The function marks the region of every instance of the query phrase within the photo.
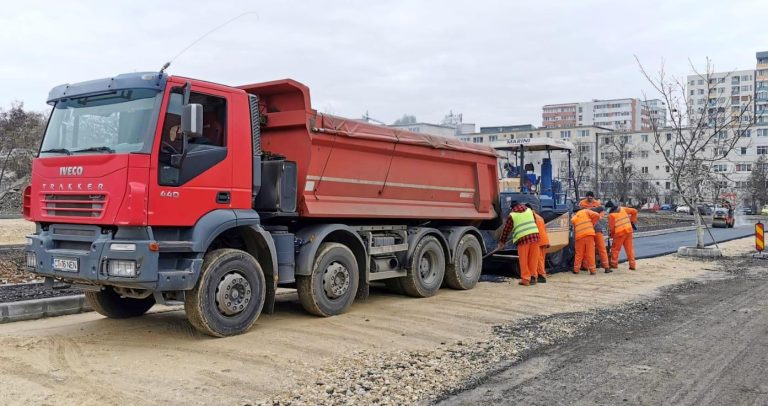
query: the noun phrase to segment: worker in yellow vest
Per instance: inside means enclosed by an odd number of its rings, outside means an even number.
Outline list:
[[[625,251],[629,265],[629,270],[636,270],[636,263],[633,245],[633,233],[636,226],[638,213],[636,209],[624,207],[620,205],[606,204],[610,211],[608,218],[609,235],[613,238],[613,244],[611,248],[611,255],[610,264],[611,268],[617,268],[619,255],[623,246]]]
[[[592,275],[596,274],[595,256],[595,247],[594,234],[595,236],[594,222],[600,219],[600,213],[603,208],[596,208],[594,209],[580,209],[572,216],[571,221],[574,228],[575,246],[575,256],[573,268],[573,273],[578,275],[582,263],[585,263],[590,274]]]
[[[536,274],[539,260],[539,235],[533,211],[517,201],[512,201],[510,213],[506,221],[498,243],[497,250],[501,250],[506,244],[510,231],[512,234],[512,241],[516,246],[518,253],[519,267],[521,280],[519,284],[524,286],[528,286],[537,282],[537,278],[531,276]]]

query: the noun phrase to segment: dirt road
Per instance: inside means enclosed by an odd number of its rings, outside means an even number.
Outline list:
[[[739,261],[726,267],[729,278],[708,283],[692,283],[672,290],[653,302],[643,304],[645,311],[635,312],[627,317],[615,314],[612,322],[596,324],[579,338],[564,344],[548,348],[525,361],[497,375],[481,386],[446,400],[443,405],[496,404],[553,405],[590,404],[763,405],[768,404],[768,387],[764,367],[768,362],[768,335],[768,276],[764,260]]]
[[[252,332],[232,338],[212,339],[196,334],[181,311],[159,307],[152,314],[132,320],[107,320],[94,313],[0,325],[0,398],[10,404],[189,404],[254,404],[275,399],[303,404],[332,403],[410,403],[431,398],[458,387],[500,358],[499,351],[513,355],[526,349],[528,337],[518,341],[492,339],[495,328],[531,315],[578,311],[598,307],[610,307],[627,301],[655,295],[660,287],[687,279],[711,276],[699,263],[667,256],[638,262],[641,271],[631,272],[624,266],[612,274],[585,275],[555,274],[547,284],[521,288],[514,279],[498,283],[484,282],[472,291],[442,290],[435,298],[412,299],[377,290],[367,302],[355,304],[349,313],[331,318],[313,318],[302,311],[293,294],[282,296],[275,314],[261,316]],[[751,240],[738,240],[722,245],[729,252],[748,249]]]
[[[0,219],[0,245],[5,244],[23,244],[26,240],[25,235],[32,234],[35,230],[35,224],[23,219]]]

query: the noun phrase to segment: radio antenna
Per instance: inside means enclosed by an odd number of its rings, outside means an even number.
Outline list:
[[[211,29],[196,39],[184,48],[163,65],[160,71],[161,75],[171,64],[176,59],[192,47],[214,32],[222,28],[240,18],[246,15],[251,14],[256,14],[258,19],[258,14],[253,11],[247,11],[236,16]]]

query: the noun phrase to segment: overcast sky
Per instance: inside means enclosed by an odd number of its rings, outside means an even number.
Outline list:
[[[406,113],[417,115],[418,121],[437,122],[450,110],[463,113],[464,121],[486,126],[529,123],[541,126],[541,105],[604,98],[638,97],[649,88],[640,76],[633,55],[655,70],[664,59],[670,74],[689,75],[688,58],[701,66],[708,55],[719,70],[754,69],[756,51],[768,50],[765,19],[768,14],[767,0],[741,1],[593,1],[589,0],[487,1],[192,1],[42,1],[4,2],[0,20],[0,107],[7,108],[13,100],[23,101],[28,108],[44,110],[47,93],[55,85],[111,76],[125,72],[155,70],[208,30],[243,12],[254,11],[202,40],[174,62],[169,73],[234,85],[291,77],[310,86],[314,109],[357,119],[367,110],[370,116],[389,123]]]

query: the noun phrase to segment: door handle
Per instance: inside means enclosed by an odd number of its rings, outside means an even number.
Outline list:
[[[219,191],[221,192],[217,192],[216,199],[216,203],[221,204],[226,204],[230,203],[231,198],[230,197],[230,192],[226,191]]]

